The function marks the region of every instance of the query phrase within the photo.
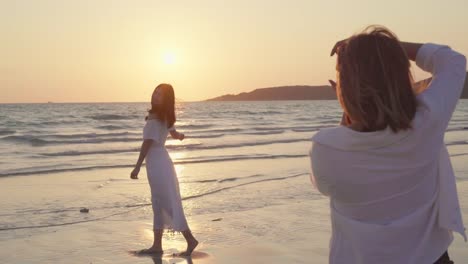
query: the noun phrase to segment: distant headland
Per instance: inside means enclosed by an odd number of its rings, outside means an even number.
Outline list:
[[[336,93],[332,90],[330,86],[318,86],[298,85],[296,86],[284,86],[265,88],[255,89],[254,91],[242,93],[235,95],[230,94],[206,100],[209,101],[264,101],[287,100],[336,100]]]
[[[230,94],[212,98],[205,101],[265,101],[288,100],[337,100],[336,95],[329,85],[318,86],[300,85],[294,86],[284,86],[265,88],[256,89],[250,92],[246,92],[234,95]],[[464,99],[468,99],[468,75],[461,98]]]

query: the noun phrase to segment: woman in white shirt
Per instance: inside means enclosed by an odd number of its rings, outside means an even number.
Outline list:
[[[312,169],[312,180],[320,192],[330,197],[332,232],[329,263],[363,264],[450,263],[447,250],[453,239],[452,230],[460,233],[466,239],[455,186],[455,181],[447,150],[444,143],[444,134],[463,88],[466,71],[466,58],[446,46],[431,44],[401,43],[392,32],[382,27],[369,27],[364,32],[337,43],[331,52],[338,54],[336,92],[344,113],[341,126],[319,131],[312,139],[313,143],[310,153]],[[432,80],[425,90],[418,94],[413,88],[409,60],[415,61],[420,68],[432,74]]]

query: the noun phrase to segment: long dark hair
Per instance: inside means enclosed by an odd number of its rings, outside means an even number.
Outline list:
[[[163,83],[157,86],[153,92],[153,96],[158,89],[162,97],[161,104],[153,104],[150,110],[147,111],[150,116],[151,114],[156,115],[157,119],[166,123],[168,128],[172,127],[176,121],[175,108],[175,96],[173,87],[169,84]],[[148,120],[148,115],[145,119]]]
[[[346,43],[339,51],[337,64],[338,76],[338,89],[339,99],[347,115],[353,120],[361,124],[365,132],[381,130],[389,127],[395,132],[411,128],[411,122],[415,115],[417,106],[416,98],[412,89],[412,79],[409,60],[398,39],[390,30],[379,26],[370,26],[363,32],[348,39]]]

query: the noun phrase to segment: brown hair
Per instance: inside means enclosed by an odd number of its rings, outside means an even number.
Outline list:
[[[337,70],[337,91],[340,102],[346,113],[352,121],[362,125],[362,132],[369,132],[381,130],[389,127],[395,132],[411,128],[411,123],[415,115],[417,106],[416,98],[412,89],[412,79],[409,60],[398,39],[390,30],[379,26],[370,26],[361,33],[350,38],[338,49]]]
[[[161,104],[152,104],[151,110],[147,110],[149,114],[155,114],[158,119],[166,123],[168,128],[172,127],[176,121],[175,108],[175,96],[173,87],[169,84],[163,83],[157,86],[153,92],[153,95],[159,89],[162,96],[162,100]],[[149,119],[147,115],[146,120]]]

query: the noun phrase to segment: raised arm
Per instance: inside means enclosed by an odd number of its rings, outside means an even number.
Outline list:
[[[175,128],[174,128],[169,131],[171,136],[173,139],[177,139],[182,141],[185,137],[186,136],[182,133],[177,132]]]
[[[153,142],[153,140],[151,139],[145,139],[142,144],[140,151],[139,157],[136,164],[134,169],[131,173],[131,179],[138,179],[138,175],[142,164]]]
[[[423,70],[432,74],[432,78],[426,90],[421,93],[421,98],[429,108],[435,119],[443,122],[443,129],[447,126],[459,98],[462,92],[466,75],[466,60],[465,56],[453,50],[447,46],[428,43],[423,45],[418,48],[416,56],[416,64]]]
[[[413,61],[416,61],[416,58],[419,50],[423,45],[424,44],[416,43],[404,42],[400,42],[400,44],[405,51],[409,59]]]

